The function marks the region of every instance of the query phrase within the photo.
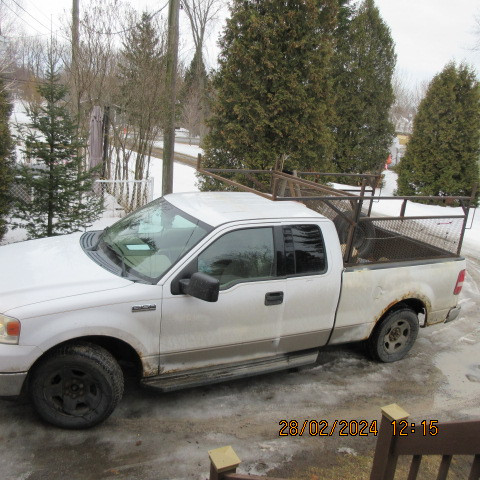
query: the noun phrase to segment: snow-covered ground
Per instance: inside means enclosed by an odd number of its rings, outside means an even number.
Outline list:
[[[175,152],[187,155],[189,155],[195,158],[197,157],[199,153],[203,153],[203,151],[199,146],[195,145],[189,145],[182,142],[176,142],[175,147]],[[163,140],[160,140],[153,143],[155,147],[163,148]]]
[[[177,162],[174,163],[173,181],[173,193],[198,191],[198,187],[196,185],[195,169],[187,165]],[[150,177],[154,179],[154,198],[159,198],[162,194],[162,173],[163,163],[162,159],[152,157],[150,165]],[[175,147],[175,152],[180,151],[176,148],[188,147],[188,145],[176,144]]]

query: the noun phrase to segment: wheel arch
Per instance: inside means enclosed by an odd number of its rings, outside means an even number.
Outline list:
[[[392,362],[402,359],[410,350],[417,336],[420,325],[418,314],[426,314],[426,308],[424,303],[417,298],[408,298],[391,305],[383,314],[375,324],[370,334],[365,341],[366,349],[370,357],[375,360],[379,360],[383,362]],[[392,326],[388,327],[388,321],[395,321],[396,312],[401,313],[406,312],[401,319],[403,325],[408,322],[406,314],[410,315],[414,318],[410,318],[411,326],[406,328],[402,325],[399,336],[394,333],[399,327],[395,325],[396,329],[392,330]],[[381,347],[379,342],[383,335],[387,334],[394,331],[393,338],[388,338],[388,344],[383,340],[383,347]],[[389,345],[393,345],[397,349],[397,345],[401,348],[397,353],[391,352]],[[400,333],[405,329],[404,337]],[[390,328],[382,333],[382,329]],[[404,341],[399,340],[399,337],[404,339]],[[386,347],[387,351],[382,350]]]
[[[30,374],[42,360],[53,351],[63,346],[76,343],[85,342],[102,347],[111,354],[123,369],[126,369],[137,378],[141,377],[143,373],[143,365],[140,354],[128,343],[120,339],[111,336],[93,335],[77,337],[62,342],[51,347],[40,355],[29,369],[29,373],[24,384],[24,390],[28,386]]]
[[[396,310],[404,308],[408,308],[414,311],[417,315],[421,313],[422,314],[426,315],[427,310],[427,306],[425,304],[421,299],[417,298],[408,298],[399,302],[384,314],[382,318],[383,318],[389,313],[393,310]]]
[[[417,315],[422,314],[426,317],[428,308],[425,302],[418,298],[412,297],[403,299],[388,306],[379,316],[374,325],[370,333],[370,337],[375,330],[380,326],[382,322],[388,315],[394,311],[403,309],[404,308],[408,308],[415,312]]]

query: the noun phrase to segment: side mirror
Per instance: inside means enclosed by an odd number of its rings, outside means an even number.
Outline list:
[[[218,300],[220,285],[220,281],[204,273],[197,272],[192,275],[190,279],[184,279],[180,280],[180,292],[208,302],[215,302]]]

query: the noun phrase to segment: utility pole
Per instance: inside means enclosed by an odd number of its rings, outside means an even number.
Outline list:
[[[168,30],[167,63],[166,81],[167,85],[167,104],[164,128],[164,136],[162,186],[162,196],[172,192],[173,188],[173,167],[175,136],[176,77],[177,73],[178,47],[179,33],[179,16],[180,0],[170,0],[169,5]]]
[[[75,118],[78,124],[79,117],[80,101],[77,89],[78,60],[79,44],[79,0],[73,0],[72,7],[72,37],[71,80],[71,90],[72,102]]]

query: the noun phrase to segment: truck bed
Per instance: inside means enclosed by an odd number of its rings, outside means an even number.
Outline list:
[[[312,172],[290,172],[271,170],[203,169],[199,157],[198,172],[211,179],[213,188],[249,191],[275,201],[298,201],[303,203],[309,208],[332,220],[337,228],[345,267],[356,265],[395,262],[408,262],[414,260],[430,259],[459,258],[465,230],[469,209],[473,204],[473,197],[389,197],[376,195],[381,178],[380,174],[347,174]],[[407,204],[411,201],[419,201],[461,207],[461,214],[455,214],[448,208],[444,215],[416,216],[406,215]],[[374,203],[379,200],[383,200],[401,202],[397,216],[374,215]],[[358,187],[334,188],[328,184],[328,180],[348,176]]]

